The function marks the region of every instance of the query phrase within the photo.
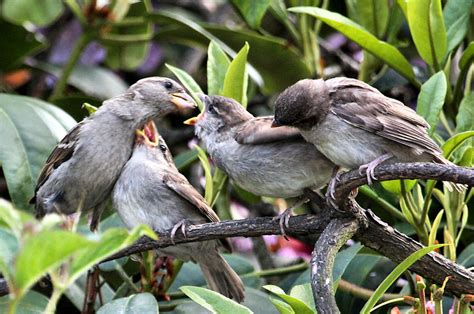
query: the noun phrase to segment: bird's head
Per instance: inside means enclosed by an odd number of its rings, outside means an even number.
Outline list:
[[[326,116],[329,111],[329,94],[325,83],[322,79],[316,80],[306,79],[299,81],[282,92],[277,99],[275,103],[275,113],[272,127],[276,127],[285,125],[290,126],[297,127],[301,129],[308,129],[317,124]]]
[[[179,83],[171,79],[162,77],[148,77],[138,81],[128,89],[128,94],[132,95],[134,103],[140,106],[142,106],[144,111],[150,111],[157,115],[161,113],[166,113],[179,111],[187,109],[191,109],[195,108],[196,104],[192,98]]]
[[[194,125],[196,129],[196,134],[201,138],[200,134],[217,132],[231,127],[237,124],[252,118],[252,115],[246,111],[241,104],[234,100],[223,96],[213,96],[201,95],[200,97],[205,106],[203,111],[196,117],[187,120],[183,123],[190,125]]]
[[[158,162],[164,162],[170,165],[174,165],[172,156],[166,143],[162,137],[158,133],[155,125],[152,120],[145,125],[143,129],[136,129],[135,143],[136,147],[142,147],[146,149],[148,156],[152,156],[153,159]]]

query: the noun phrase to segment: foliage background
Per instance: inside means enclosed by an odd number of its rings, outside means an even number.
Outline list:
[[[0,271],[14,291],[0,299],[0,311],[17,306],[17,311],[52,310],[59,299],[58,311],[81,311],[85,294],[85,272],[95,263],[151,231],[144,227],[127,233],[111,209],[101,225],[99,235],[87,233],[85,217],[67,233],[58,227],[65,222],[59,217],[52,217],[39,223],[31,217],[32,209],[28,203],[41,167],[54,146],[76,122],[88,115],[83,103],[100,106],[101,101],[124,92],[128,86],[143,77],[155,75],[176,77],[191,91],[225,95],[237,99],[255,115],[271,114],[273,99],[285,88],[302,78],[346,76],[360,78],[418,111],[431,125],[430,134],[443,148],[446,157],[463,166],[473,166],[474,96],[472,89],[474,47],[471,0],[327,1],[298,0],[168,1],[52,1],[2,0],[1,4],[0,113],[0,197],[6,200],[1,203]],[[361,188],[358,201],[401,231],[418,239],[425,244],[448,243],[442,253],[466,267],[474,266],[473,223],[468,214],[473,192],[458,193],[450,191],[441,184],[414,182],[391,182]],[[274,235],[257,240],[236,239],[234,245],[239,253],[229,257],[230,262],[244,280],[248,293],[245,305],[256,313],[314,311],[307,266],[312,240],[287,242]],[[137,263],[125,258],[100,265],[103,305],[97,300],[96,308],[105,313],[138,306],[152,312],[170,310],[179,313],[203,309],[185,297],[208,300],[206,304],[217,311],[248,311],[198,287],[205,284],[195,265],[186,264],[164,290],[173,300],[165,301],[142,291]],[[273,205],[283,208],[287,205],[278,200],[260,199],[226,181],[225,175],[213,168],[202,150],[195,148],[192,128],[182,125],[183,117],[171,116],[157,122],[159,129],[173,152],[177,166],[206,197],[222,219],[267,215]],[[375,290],[395,265],[387,259],[354,243],[338,254],[334,279]],[[366,297],[341,286],[336,294],[342,313],[355,313],[363,307]],[[412,275],[406,273],[388,291],[405,295],[419,295]],[[273,263],[266,263],[253,249],[263,247]],[[154,278],[141,276],[145,292]],[[454,301],[447,295],[444,304],[448,309]],[[50,280],[37,280],[50,273]],[[278,285],[262,288],[267,282]],[[311,211],[310,206],[299,211]]]

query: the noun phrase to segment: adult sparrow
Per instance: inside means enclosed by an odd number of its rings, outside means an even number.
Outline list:
[[[191,97],[185,92],[184,88],[171,79],[159,77],[150,77],[138,81],[129,88],[127,92],[111,99],[104,101],[101,107],[91,116],[83,120],[74,127],[70,131],[55,148],[47,160],[38,180],[34,196],[30,202],[36,204],[36,215],[41,217],[48,213],[55,212],[66,214],[70,214],[76,211],[92,211],[91,230],[96,229],[102,212],[110,195],[112,189],[121,172],[123,167],[131,155],[135,136],[135,130],[144,126],[147,122],[183,108],[193,108],[195,104]]]
[[[383,162],[432,162],[450,164],[442,155],[440,148],[429,136],[427,132],[429,126],[427,122],[413,110],[394,99],[385,96],[376,89],[361,81],[354,79],[340,77],[331,79],[325,81],[321,79],[315,80],[308,79],[302,80],[291,86],[279,95],[275,104],[275,116],[272,126],[289,126],[296,127],[307,141],[314,144],[322,153],[336,165],[351,169],[358,167],[362,171],[366,171],[368,184],[375,180],[374,169]],[[330,185],[334,187],[335,179]]]
[[[143,131],[138,130],[136,134],[136,141],[132,156],[125,166],[113,190],[113,204],[119,215],[127,227],[131,228],[140,224],[149,224],[155,231],[162,232],[172,228],[172,238],[178,228],[184,226],[185,222],[196,224],[221,221],[198,192],[178,170],[175,166],[168,148],[164,140],[157,134],[153,123],[149,123]],[[192,261],[198,263],[210,288],[239,302],[244,299],[244,289],[242,281],[219,253],[219,249],[224,248],[230,251],[230,243],[224,239],[181,244],[164,248],[158,251],[164,254],[173,256],[185,261]]]
[[[275,129],[270,127],[274,117],[255,117],[243,108],[237,101],[221,96],[201,96],[206,108],[199,116],[188,120],[184,123],[195,125],[195,134],[203,141],[208,153],[217,166],[222,170],[240,187],[257,195],[284,198],[301,197],[305,188],[318,189],[324,186],[329,182],[334,165],[311,144],[304,141],[297,129],[286,127]],[[291,208],[279,217],[284,218],[286,226]]]

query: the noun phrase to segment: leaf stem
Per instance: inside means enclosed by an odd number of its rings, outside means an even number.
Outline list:
[[[53,289],[53,291],[46,308],[44,312],[46,314],[54,314],[56,309],[56,306],[63,292],[64,291],[56,286],[54,286]]]
[[[63,70],[50,97],[49,100],[53,101],[62,96],[66,87],[68,79],[72,73],[74,68],[78,61],[80,56],[85,48],[89,43],[93,39],[90,33],[84,32],[77,41],[72,51],[68,61]]]
[[[242,278],[253,276],[263,277],[276,276],[283,275],[296,272],[305,270],[308,268],[308,264],[306,262],[302,263],[285,267],[281,267],[279,268],[256,271],[243,275]]]

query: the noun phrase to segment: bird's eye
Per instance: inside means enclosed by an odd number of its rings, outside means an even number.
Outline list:
[[[162,152],[166,152],[167,148],[164,144],[160,144],[159,147]]]
[[[208,110],[210,113],[217,114],[217,112],[213,104],[212,103],[208,105]]]
[[[170,89],[173,87],[173,83],[169,81],[165,81],[164,86],[165,88]]]

